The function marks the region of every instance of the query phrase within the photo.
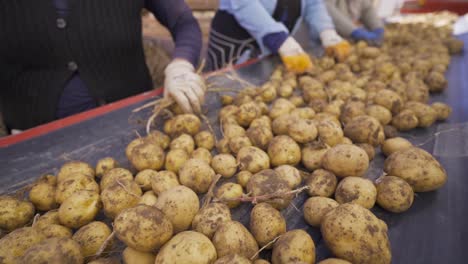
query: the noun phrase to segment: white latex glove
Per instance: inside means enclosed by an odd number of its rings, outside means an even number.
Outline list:
[[[329,29],[322,31],[320,34],[320,38],[323,46],[326,47],[334,46],[344,41],[342,37],[339,36],[335,30],[331,29]]]
[[[185,60],[181,59],[175,59],[165,68],[165,80],[164,97],[167,98],[169,97],[176,101],[185,113],[194,113],[192,112],[201,113],[201,105],[204,101],[205,87],[206,87],[203,78],[194,72],[195,70],[192,64]]]
[[[303,49],[299,43],[292,37],[288,37],[280,47],[278,51],[281,57],[284,57],[297,55],[305,53]]]
[[[288,37],[278,50],[278,52],[287,70],[297,73],[302,73],[312,68],[313,67],[312,62],[308,54],[304,52],[304,51],[298,42],[292,37]]]

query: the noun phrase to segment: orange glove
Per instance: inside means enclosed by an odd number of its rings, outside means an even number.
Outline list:
[[[319,34],[323,45],[327,54],[327,55],[335,57],[338,61],[342,62],[343,61],[349,56],[351,49],[351,47],[349,43],[338,35],[335,30],[329,29],[330,30],[325,30]]]
[[[292,37],[288,37],[281,47],[280,47],[278,52],[287,70],[297,73],[302,73],[313,68],[312,62],[308,54],[304,52],[301,46]]]

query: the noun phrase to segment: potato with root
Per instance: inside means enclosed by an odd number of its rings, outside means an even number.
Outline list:
[[[135,182],[141,187],[143,191],[148,191],[152,189],[151,185],[151,181],[152,177],[156,175],[157,172],[155,170],[145,169],[147,170],[140,171],[135,177]]]
[[[216,174],[220,174],[221,176],[225,178],[229,178],[233,176],[237,171],[237,162],[235,157],[229,154],[219,154],[215,156],[214,156],[211,162],[211,167],[212,167]]]
[[[452,112],[452,108],[448,105],[444,103],[440,102],[436,102],[431,105],[431,108],[435,110],[437,116],[437,120],[439,121],[443,121],[447,119],[451,114]]]
[[[328,149],[325,145],[318,142],[312,142],[307,144],[302,148],[301,153],[301,157],[302,163],[307,170],[312,171],[321,168],[323,156],[324,156]]]
[[[341,205],[327,213],[323,218],[321,224],[321,232],[326,244],[335,256],[339,258],[344,259],[352,263],[387,264],[391,263],[391,251],[387,233],[388,232],[387,225],[370,211],[359,205],[351,203],[347,203]]]
[[[299,143],[307,143],[312,141],[316,139],[318,132],[314,122],[311,120],[302,119],[300,118],[295,122],[291,123],[288,127],[288,135],[295,141]]]
[[[166,170],[171,171],[175,173],[178,173],[180,169],[189,158],[190,160],[190,155],[183,149],[171,149],[171,150],[167,152],[165,160],[165,166],[164,166]]]
[[[144,139],[160,146],[161,148],[166,149],[169,147],[170,141],[171,140],[169,136],[162,132],[157,130],[154,130],[150,132],[146,138],[144,138]]]
[[[213,236],[212,241],[216,249],[217,254],[218,258],[224,257],[224,256],[232,254],[237,254],[244,257],[249,258],[253,257],[259,249],[258,245],[255,239],[251,233],[239,222],[235,221],[225,221],[219,225]]]
[[[133,175],[129,170],[122,168],[115,168],[108,171],[101,177],[100,186],[100,190],[102,191],[113,182],[117,180],[127,180],[132,181],[133,179]]]
[[[282,165],[275,168],[275,170],[279,175],[279,176],[287,181],[290,188],[293,189],[300,185],[302,181],[302,177],[300,171],[296,168],[292,166],[288,165]]]
[[[346,203],[355,203],[360,205],[367,209],[371,209],[374,205],[376,201],[377,194],[377,190],[372,181],[363,178],[357,177],[347,177],[341,180],[336,189],[335,196],[336,201],[341,204]]]
[[[129,247],[142,252],[151,252],[158,249],[168,241],[173,236],[173,228],[170,221],[160,210],[155,207],[144,205],[138,205],[138,206],[127,209],[121,212],[114,220],[114,230],[117,237]]]
[[[369,166],[369,159],[366,152],[362,149],[357,146],[353,145],[343,144],[339,144],[328,150],[323,157],[322,162],[323,168],[333,173],[339,177],[346,177],[351,176],[360,177],[364,175],[367,170]]]
[[[184,186],[176,186],[166,191],[161,193],[158,197],[155,207],[162,211],[172,224],[173,230],[174,233],[178,233],[188,229],[191,225],[193,219],[197,213],[199,209],[199,200],[197,194],[189,188]]]
[[[269,242],[273,241],[276,237],[281,235],[286,232],[286,221],[283,217],[280,212],[267,203],[259,203],[253,207],[250,215],[250,219],[249,228],[257,242],[260,247],[266,246]],[[272,244],[266,248],[272,248]]]
[[[396,137],[389,139],[385,140],[381,146],[381,149],[385,156],[389,156],[393,153],[402,150],[407,149],[413,147],[412,143],[406,139],[401,137]]]
[[[154,264],[175,264],[182,263],[205,264],[210,264],[215,262],[217,258],[217,253],[214,245],[205,235],[192,231],[185,231],[176,235],[164,245],[158,253],[155,260]]]
[[[271,165],[275,167],[282,165],[290,165],[294,166],[298,164],[301,160],[301,150],[298,144],[289,136],[281,135],[282,136],[277,136],[273,138],[268,147],[268,155],[271,161]]]
[[[226,182],[228,183],[225,183],[215,190],[214,195],[215,198],[219,201],[224,203],[230,208],[234,208],[240,205],[240,198],[244,195],[242,186],[239,184],[230,182]]]
[[[189,159],[181,168],[179,171],[179,180],[181,184],[188,187],[194,191],[199,194],[207,192],[215,176],[215,172],[210,166],[209,164],[201,160],[195,159]]]
[[[274,194],[285,193],[291,191],[291,189],[289,186],[289,182],[285,179],[278,173],[275,170],[267,169],[259,172],[253,175],[252,176],[247,184],[246,188],[247,192],[251,194],[251,196],[255,197]],[[280,210],[286,208],[289,204],[293,196],[285,194],[279,197],[275,197],[264,202],[270,203],[274,208]]]
[[[413,203],[414,197],[414,192],[411,186],[404,180],[400,178],[393,176],[385,176],[377,180],[377,204],[386,210],[395,213],[400,213],[405,211],[409,209]]]
[[[152,177],[151,184],[153,192],[158,196],[159,195],[163,192],[172,188],[180,185],[177,175],[174,172],[170,171],[159,171]]]
[[[142,191],[140,187],[134,181],[124,180],[116,180],[103,190],[101,194],[101,199],[102,201],[104,214],[108,217],[112,219],[116,217],[119,213],[125,209],[130,208],[138,204],[142,195]]]
[[[284,234],[275,242],[272,253],[272,264],[284,264],[291,263],[291,259],[292,260],[297,263],[308,263],[310,264],[315,263],[316,256],[315,253],[315,246],[314,242],[308,233],[303,230],[296,229],[288,231]]]
[[[95,171],[96,173],[96,177],[101,178],[104,174],[112,169],[117,168],[120,166],[119,164],[114,158],[110,157],[106,157],[99,160],[97,163]]]
[[[79,161],[72,161],[64,164],[60,169],[57,175],[57,182],[59,182],[65,179],[70,175],[77,174],[83,174],[88,176],[89,177],[94,179],[95,175],[95,172],[93,168],[87,163]]]
[[[231,255],[227,255],[221,258],[218,258],[214,264],[250,264],[252,263],[249,258],[236,254],[229,254]]]
[[[306,186],[308,187],[307,191],[309,196],[313,196],[330,197],[334,194],[337,184],[337,178],[332,172],[325,170],[321,169],[317,169],[311,174],[306,178]]]
[[[378,120],[370,116],[362,115],[363,116],[358,116],[352,119],[345,125],[344,130],[344,135],[349,138],[355,143],[366,143],[371,145],[375,147],[379,145],[384,141],[385,137],[382,125],[380,123]]]
[[[407,131],[413,129],[417,127],[419,123],[419,121],[416,115],[413,111],[409,109],[405,109],[396,115],[392,118],[392,126],[393,126],[400,131]]]
[[[262,170],[270,168],[270,159],[267,153],[259,148],[251,146],[249,147],[245,147],[241,149],[237,154],[236,160],[239,165],[239,169],[248,171],[252,173],[256,173]]]
[[[163,148],[156,144],[148,141],[142,143],[135,146],[130,149],[130,144],[126,149],[127,157],[130,162],[136,169],[140,171],[145,169],[149,169],[158,170],[162,168],[164,164],[165,154]]]
[[[338,202],[330,198],[316,196],[318,197],[312,197],[307,200],[304,204],[303,212],[305,221],[310,225],[315,227],[319,227],[321,223],[323,217],[330,211],[339,206]]]
[[[212,150],[214,148],[215,144],[215,140],[214,136],[211,132],[207,131],[201,131],[195,135],[194,138],[196,145],[199,148],[204,148],[208,150]]]
[[[72,228],[78,228],[87,224],[94,220],[96,216],[101,208],[101,203],[99,194],[92,191],[83,190],[76,193],[72,195],[63,202],[60,206],[58,213],[60,223],[67,227]]]
[[[228,206],[223,203],[209,203],[206,207],[202,207],[195,216],[192,221],[192,229],[197,232],[201,233],[211,239],[220,224],[226,221],[231,221],[231,214]]]
[[[31,247],[39,243],[45,239],[44,235],[40,231],[35,228],[31,227],[22,227],[24,228],[19,228],[9,233],[3,237],[0,241],[0,259],[2,263],[18,263],[18,259]]]
[[[59,263],[76,264],[80,264],[84,263],[84,258],[81,252],[79,244],[70,238],[49,238],[29,248],[20,259],[19,263]]]
[[[72,239],[77,242],[80,246],[82,255],[85,257],[95,256],[106,241],[111,234],[111,230],[105,223],[98,221],[94,221],[82,227],[73,235]],[[107,246],[108,249],[111,245],[111,243],[110,242]]]
[[[149,252],[141,252],[131,248],[132,247],[127,247],[123,250],[122,254],[122,258],[124,263],[127,264],[154,264],[156,256],[153,253]]]
[[[433,191],[442,187],[447,182],[447,175],[444,168],[441,165],[431,154],[422,149],[416,147],[413,147],[405,149],[392,153],[385,161],[384,166],[384,170],[388,175],[400,177],[401,178],[410,184],[415,192],[424,192]]]
[[[34,217],[35,209],[32,203],[26,201],[22,201],[12,197],[8,196],[0,196],[0,229],[11,231],[17,228],[21,227],[25,225]]]
[[[204,161],[210,164],[212,159],[212,156],[210,151],[204,148],[196,148],[192,153],[190,158],[195,159],[199,159]]]
[[[37,229],[40,230],[50,225],[60,225],[59,215],[58,210],[52,210],[38,217],[32,226]]]
[[[172,140],[170,144],[170,148],[171,150],[180,149],[185,151],[186,153],[190,154],[194,151],[195,147],[195,143],[193,137],[188,134],[182,134]]]

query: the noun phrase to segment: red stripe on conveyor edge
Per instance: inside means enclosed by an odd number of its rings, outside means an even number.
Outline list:
[[[127,98],[84,112],[72,116],[35,127],[18,134],[0,138],[0,148],[5,147],[27,140],[49,133],[74,124],[100,116],[105,114],[154,97],[155,97],[163,93],[163,87],[152,91],[147,92]],[[233,67],[236,69],[247,66],[259,61],[259,59],[253,59]],[[213,75],[226,72],[230,69],[225,69],[205,74],[205,78]]]
[[[449,1],[435,1],[427,0],[425,4],[421,6],[415,1],[410,1],[405,4],[402,9],[400,13],[407,13],[405,14],[414,13],[427,13],[441,11],[450,11],[458,14],[459,15],[463,15],[468,13],[468,1],[464,0],[454,1],[455,0]]]

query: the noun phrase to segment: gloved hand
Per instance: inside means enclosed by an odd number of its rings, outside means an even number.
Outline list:
[[[324,30],[324,31],[320,33],[320,37],[322,44],[325,48],[327,55],[335,57],[339,62],[343,61],[349,56],[351,49],[351,47],[349,43],[338,35],[335,30],[330,29],[328,30]]]
[[[378,39],[378,35],[376,33],[368,31],[367,30],[362,28],[357,28],[359,29],[355,29],[351,34],[351,37],[356,40],[363,40],[367,42],[370,42],[375,41]]]
[[[376,35],[376,40],[372,41],[374,45],[378,46],[382,45],[384,36],[384,29],[382,28],[377,28],[372,31],[372,33]]]
[[[206,86],[202,77],[195,73],[195,69],[191,63],[182,59],[175,59],[165,68],[165,79],[164,98],[172,98],[182,109],[185,113],[201,113],[201,104],[203,104],[205,91]]]
[[[281,46],[278,51],[279,54],[284,64],[287,69],[296,73],[302,73],[314,67],[308,54],[304,52],[304,51],[297,41],[293,37],[288,37],[284,43]]]

